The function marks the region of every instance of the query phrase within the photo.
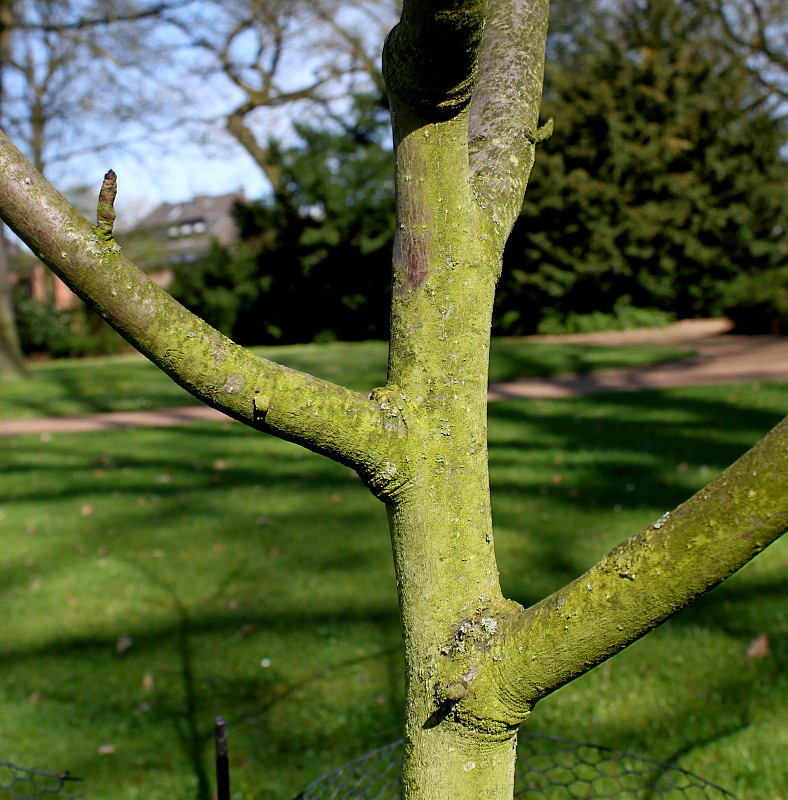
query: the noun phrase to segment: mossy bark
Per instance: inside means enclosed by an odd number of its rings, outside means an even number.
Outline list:
[[[398,215],[395,248],[389,379],[382,401],[402,419],[408,432],[400,450],[399,480],[380,496],[387,501],[401,606],[405,647],[407,694],[404,798],[510,797],[516,720],[455,720],[455,707],[473,681],[473,664],[465,663],[455,675],[451,661],[458,647],[486,649],[500,619],[514,610],[501,594],[494,552],[487,465],[486,404],[490,319],[499,259],[490,231],[492,223],[480,207],[467,176],[467,111],[441,124],[423,123],[419,117],[395,107],[394,119],[397,160]]]
[[[782,424],[701,493],[612,551],[585,575],[528,610],[502,597],[495,558],[487,465],[486,396],[491,309],[503,248],[520,204],[534,156],[546,26],[547,0],[405,0],[404,20],[386,44],[386,80],[391,89],[396,157],[397,216],[388,384],[365,396],[254,356],[181,307],[128,261],[111,238],[111,216],[106,191],[100,200],[97,226],[87,223],[0,134],[0,213],[41,259],[138,348],[198,398],[257,429],[300,444],[356,469],[388,511],[401,609],[406,671],[405,750],[402,795],[407,800],[507,800],[512,797],[517,729],[539,699],[614,654],[735,571],[786,530],[788,513],[781,483],[788,469],[788,424]]]

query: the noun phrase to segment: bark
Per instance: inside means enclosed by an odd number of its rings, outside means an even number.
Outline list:
[[[545,134],[537,129],[544,73],[544,54],[548,21],[549,1],[529,0],[491,0],[481,46],[481,69],[473,96],[469,134],[470,144],[470,163],[477,193],[486,205],[496,208],[497,234],[504,243],[520,211],[529,175],[534,161],[536,144]]]
[[[386,493],[402,613],[407,685],[406,750],[404,772],[405,798],[510,798],[516,721],[496,719],[493,709],[476,719],[457,722],[450,712],[450,695],[460,691],[471,674],[452,675],[453,689],[441,677],[441,668],[451,650],[452,629],[469,619],[483,637],[493,633],[497,619],[513,611],[501,594],[494,554],[487,470],[486,415],[488,344],[493,293],[499,263],[491,235],[492,222],[481,210],[467,178],[467,112],[441,124],[423,124],[411,112],[394,107],[398,208],[395,251],[388,403],[395,403],[408,431],[403,481]]]
[[[529,610],[502,597],[495,558],[487,466],[486,395],[491,310],[504,244],[533,163],[546,23],[546,0],[409,1],[386,46],[385,75],[392,99],[396,159],[397,225],[394,258],[388,385],[364,396],[253,356],[189,313],[134,268],[111,239],[111,191],[102,191],[97,227],[86,222],[31,167],[4,137],[0,135],[0,214],[46,263],[129,340],[194,395],[251,426],[298,443],[355,468],[387,507],[401,608],[407,682],[403,790],[404,800],[510,800],[512,793],[517,728],[540,699],[624,647],[732,573],[785,530],[788,514],[780,483],[786,467],[786,423],[782,425],[698,495],[619,546],[582,577]]]
[[[0,380],[24,376],[27,372],[18,337],[15,319],[13,297],[13,287],[10,274],[4,225],[0,224]]]
[[[383,72],[390,98],[418,111],[422,118],[436,120],[450,118],[468,105],[471,99],[478,63],[478,51],[485,20],[486,0],[435,0],[428,2],[405,0],[400,22],[390,33],[385,44],[383,58]]]

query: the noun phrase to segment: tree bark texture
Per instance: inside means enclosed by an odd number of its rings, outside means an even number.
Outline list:
[[[494,550],[487,462],[486,397],[491,310],[504,244],[520,205],[534,156],[547,18],[547,0],[405,0],[402,21],[386,42],[385,75],[392,100],[396,162],[397,227],[394,254],[388,383],[365,396],[251,355],[181,307],[128,261],[107,232],[105,196],[98,227],[87,222],[0,136],[0,214],[47,264],[130,341],[195,396],[250,426],[302,445],[356,469],[388,511],[401,610],[406,672],[405,757],[402,789],[405,800],[506,800],[512,797],[517,729],[540,699],[622,649],[735,571],[786,530],[788,514],[781,486],[788,466],[788,425],[783,423],[703,491],[613,550],[583,576],[528,610],[502,596]]]

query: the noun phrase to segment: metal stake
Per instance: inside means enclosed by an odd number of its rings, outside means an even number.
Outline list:
[[[215,718],[215,739],[217,794],[217,800],[230,800],[229,764],[228,759],[228,749],[226,723],[222,717]]]

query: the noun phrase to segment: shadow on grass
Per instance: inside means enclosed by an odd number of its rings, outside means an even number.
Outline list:
[[[50,362],[35,369],[29,379],[6,384],[0,397],[0,415],[4,416],[20,406],[25,408],[27,417],[47,417],[61,415],[99,413],[121,410],[138,410],[150,408],[163,408],[194,404],[199,402],[142,358],[133,355],[128,357],[74,361]]]
[[[546,378],[558,375],[587,376],[600,369],[648,366],[678,361],[689,364],[694,362],[692,349],[661,346],[641,346],[618,348],[605,348],[598,345],[584,345],[576,343],[536,343],[521,339],[504,337],[492,339],[491,347],[490,380],[494,382],[513,381],[523,378]]]
[[[732,463],[780,420],[783,414],[774,410],[778,403],[750,404],[745,387],[634,393],[621,393],[556,401],[513,401],[489,406],[491,484],[495,527],[506,530],[517,552],[535,562],[540,573],[549,573],[552,591],[581,574],[616,543],[680,504]],[[540,579],[537,590],[517,580],[514,596],[528,606],[542,598],[546,581]],[[740,399],[734,404],[726,397],[735,392]],[[610,530],[623,530],[611,540]]]
[[[173,430],[142,430],[14,440],[0,457],[5,475],[4,496],[43,516],[87,503],[96,506],[72,532],[43,542],[37,572],[79,570],[86,563],[68,534],[91,550],[118,548],[123,567],[155,590],[169,610],[165,621],[142,608],[129,631],[135,641],[129,656],[139,665],[170,659],[178,665],[154,689],[149,710],[132,712],[136,724],[174,729],[200,800],[209,800],[211,721],[219,713],[227,717],[244,753],[264,752],[274,762],[302,757],[299,750],[336,746],[331,737],[352,740],[363,727],[395,739],[402,693],[397,614],[393,593],[361,598],[348,592],[389,556],[384,509],[347,470],[235,425],[200,425]],[[742,453],[779,420],[778,402],[761,402],[759,392],[735,389],[609,395],[560,401],[511,401],[490,406],[490,457],[496,526],[507,530],[502,569],[508,580],[507,593],[528,605],[577,576],[619,540],[681,502]],[[641,745],[629,715],[607,726],[604,742],[672,759],[747,725],[747,704],[762,701],[762,692],[738,662],[719,662],[705,690],[724,707],[711,718],[708,697],[683,696],[680,708],[652,707]],[[745,643],[757,630],[771,632],[777,623],[764,620],[763,608],[775,608],[784,589],[776,577],[724,585],[669,623],[685,638],[698,628],[719,631]],[[85,664],[111,672],[129,661],[115,652],[115,636],[60,635],[34,646],[4,648],[4,668],[15,674],[34,674],[40,661]],[[381,708],[354,710],[325,732],[311,719],[331,710],[321,698],[343,674],[372,663],[383,665],[385,686]],[[176,560],[157,569],[134,558],[135,551],[176,545],[176,536],[191,537],[200,530],[201,558],[225,565],[200,595],[184,596],[187,566]],[[236,670],[234,660],[255,642],[294,641],[291,666]],[[359,655],[334,648],[318,665],[303,656],[303,643],[362,638],[373,630],[376,647]],[[130,694],[113,700],[108,690],[80,696],[86,718],[129,716]],[[230,583],[249,584],[266,599],[244,612],[217,611],[215,601]],[[23,589],[31,574],[22,550],[4,563],[2,579],[9,592]],[[288,699],[307,704],[286,730],[276,720],[278,705]],[[666,736],[655,752],[645,739]],[[224,555],[209,552],[212,542],[222,543]],[[525,567],[539,579],[519,577]],[[576,738],[593,734],[561,731]],[[689,714],[702,721],[688,726]]]
[[[236,614],[194,614],[181,599],[175,587],[150,572],[146,579],[169,597],[175,619],[155,629],[145,624],[128,630],[135,663],[175,663],[164,688],[151,692],[149,701],[133,707],[128,695],[118,696],[104,690],[76,695],[70,679],[62,692],[49,690],[49,699],[67,705],[78,703],[76,712],[82,720],[113,719],[115,728],[130,717],[157,732],[150,744],[170,750],[170,731],[177,742],[194,780],[196,800],[209,800],[213,797],[212,756],[213,719],[219,714],[226,715],[231,734],[252,740],[252,747],[278,750],[280,759],[301,737],[298,731],[279,730],[274,712],[279,705],[320,684],[332,685],[345,671],[374,662],[385,662],[388,679],[389,736],[398,735],[399,712],[402,696],[399,644],[384,647],[364,656],[325,658],[322,667],[299,675],[283,674],[274,669],[258,670],[256,674],[232,674],[233,646],[239,627],[255,632],[243,636],[288,637],[295,628],[304,636],[319,637],[328,627],[336,632],[362,624],[380,628],[388,639],[397,639],[398,620],[395,609],[351,609],[337,613],[247,615],[240,620]],[[118,654],[115,638],[65,636],[51,640],[45,645],[3,652],[4,669],[29,675],[32,685],[40,662],[56,662],[60,671],[71,674],[75,664],[88,663],[100,674],[117,670],[123,661],[127,670],[129,654]],[[227,650],[206,657],[205,647],[213,648],[224,640]],[[88,776],[92,770],[74,759],[71,766]],[[229,666],[225,672],[221,667],[222,659]]]

